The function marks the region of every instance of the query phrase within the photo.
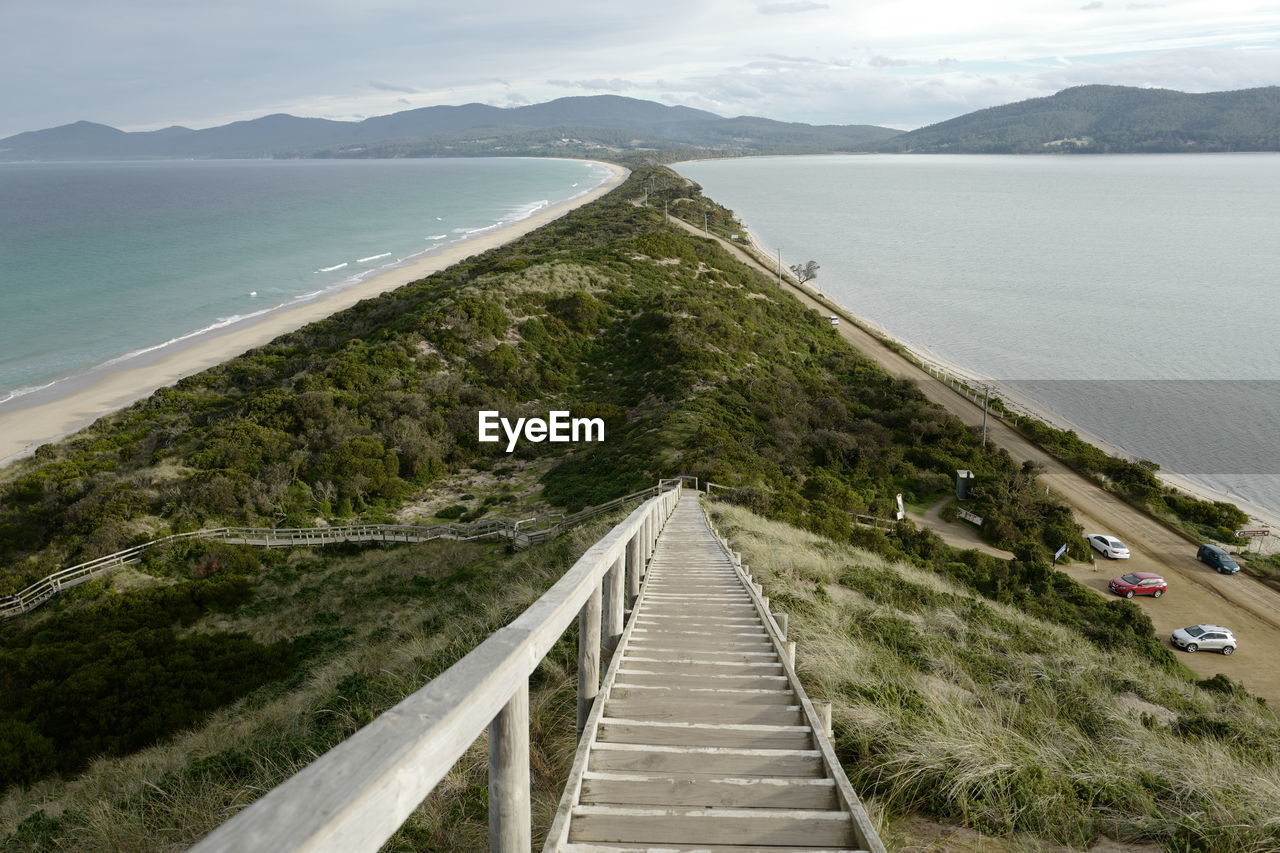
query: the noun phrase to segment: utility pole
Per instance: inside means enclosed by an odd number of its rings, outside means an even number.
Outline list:
[[[988,401],[989,400],[990,386],[985,384],[984,385],[983,420],[982,425],[982,446],[986,448],[987,438]]]
[[[709,213],[704,210],[704,233],[709,234]]]
[[[777,277],[778,285],[781,286],[781,268],[780,251],[780,247],[777,251]]]

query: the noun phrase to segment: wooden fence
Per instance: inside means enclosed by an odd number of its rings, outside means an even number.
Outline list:
[[[374,853],[389,839],[487,727],[489,732],[489,830],[491,851],[527,853],[531,846],[528,678],[576,618],[578,625],[578,721],[580,733],[599,690],[602,640],[612,648],[621,636],[627,607],[633,602],[659,534],[678,502],[683,482],[670,481],[595,544],[549,590],[512,623],[494,633],[445,672],[228,821],[191,849],[196,853],[301,853]]]
[[[313,546],[349,542],[425,542],[440,538],[467,541],[483,538],[506,538],[519,548],[540,544],[583,522],[637,500],[645,500],[691,479],[696,487],[696,478],[685,476],[660,481],[657,485],[566,516],[541,516],[529,521],[517,522],[505,519],[486,520],[469,524],[447,523],[426,526],[370,524],[307,528],[270,528],[224,527],[170,535],[60,570],[12,595],[0,597],[0,619],[14,617],[30,611],[65,589],[71,588],[140,558],[143,553],[158,546],[183,539],[196,538],[267,547]]]

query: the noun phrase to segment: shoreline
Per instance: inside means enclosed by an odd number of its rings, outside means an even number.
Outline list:
[[[57,395],[41,400],[36,391],[27,402],[0,413],[0,467],[32,455],[38,447],[78,431],[99,419],[183,378],[226,361],[292,331],[346,309],[359,302],[402,287],[473,256],[508,243],[604,195],[621,185],[631,171],[615,164],[598,161],[585,161],[607,168],[611,174],[598,185],[562,201],[553,203],[522,219],[491,228],[350,285],[295,305],[287,305],[257,317],[250,317],[115,364],[98,365],[83,374],[60,381]]]
[[[1119,459],[1137,461],[1136,455],[1073,423],[1044,404],[1009,388],[998,381],[940,357],[927,348],[897,336],[879,324],[857,314],[830,295],[807,284],[799,284],[787,269],[784,273],[792,287],[797,287],[844,319],[862,328],[872,335],[905,351],[911,359],[923,365],[931,366],[967,382],[991,385],[1004,401],[1057,429],[1074,431],[1080,439]],[[1273,529],[1273,536],[1262,538],[1263,553],[1280,552],[1280,512],[1212,488],[1176,471],[1161,467],[1154,475],[1164,484],[1197,499],[1213,502],[1218,501],[1233,504],[1250,516],[1251,520]],[[748,225],[739,220],[748,245],[757,258],[773,263],[773,256]],[[1252,540],[1238,541],[1240,551],[1249,546]]]

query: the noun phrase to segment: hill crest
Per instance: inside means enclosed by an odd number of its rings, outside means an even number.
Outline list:
[[[755,153],[818,153],[837,150],[855,150],[898,134],[896,130],[867,125],[817,126],[752,117],[727,119],[707,111],[614,95],[567,97],[520,107],[497,107],[476,103],[423,107],[351,122],[301,117],[280,113],[198,130],[178,128],[132,133],[88,121],[23,133],[0,140],[0,160],[100,159],[105,158],[332,156],[354,157],[448,156],[537,153],[575,154],[597,149],[619,150],[684,147],[734,150]]]

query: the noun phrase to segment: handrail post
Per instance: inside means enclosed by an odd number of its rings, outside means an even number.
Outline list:
[[[505,706],[489,725],[489,853],[529,853],[531,846],[529,705],[528,682],[526,678]]]
[[[625,554],[619,554],[605,576],[603,596],[603,641],[605,648],[612,650],[616,649],[623,633],[624,577]]]
[[[600,681],[600,650],[602,594],[600,584],[596,586],[579,614],[577,732],[580,737],[583,732],[589,715],[599,691]]]
[[[637,531],[628,541],[626,548],[626,573],[627,595],[627,610],[634,609],[635,603],[639,596],[641,571],[640,558],[640,537]]]
[[[812,704],[819,718],[828,739],[833,739],[834,735],[833,731],[832,704],[830,701],[814,701]]]
[[[642,524],[642,564],[645,568],[645,572],[647,575],[647,567],[652,550],[651,524],[652,518],[651,513],[647,513]]]

